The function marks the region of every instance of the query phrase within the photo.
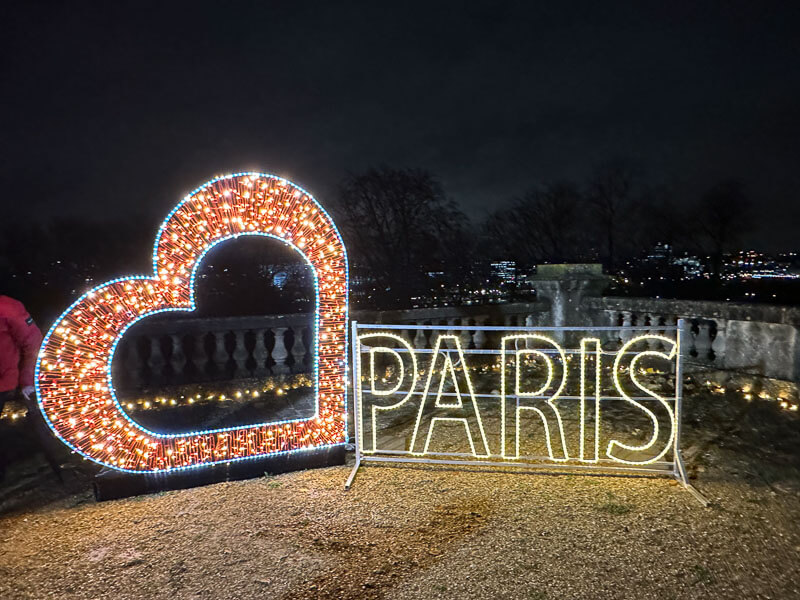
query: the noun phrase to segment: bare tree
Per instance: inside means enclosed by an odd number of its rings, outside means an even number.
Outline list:
[[[610,274],[614,272],[619,251],[620,234],[629,223],[635,209],[634,192],[634,170],[627,162],[619,159],[604,164],[598,168],[589,183],[586,198],[591,207],[606,259],[606,266]]]
[[[741,181],[735,180],[727,180],[716,185],[703,195],[697,207],[694,221],[697,227],[699,245],[706,250],[711,258],[711,275],[716,281],[721,277],[723,254],[735,249],[741,242],[743,234],[754,227],[754,213],[752,204]]]
[[[691,233],[686,209],[675,202],[673,191],[664,186],[646,188],[638,201],[640,207],[637,211],[636,232],[632,237],[637,249],[647,248],[658,242],[667,243],[674,247],[685,245],[690,239]]]
[[[465,232],[466,218],[445,195],[439,182],[428,172],[416,169],[394,169],[383,167],[372,168],[361,174],[351,174],[341,183],[336,213],[342,226],[346,243],[355,261],[365,266],[376,280],[376,290],[384,304],[402,304],[408,301],[409,294],[418,293],[426,288],[426,271],[454,261],[457,256],[465,257]]]
[[[524,263],[549,262],[581,259],[587,245],[581,226],[582,216],[582,198],[576,186],[566,182],[545,185],[528,193],[513,202],[511,206],[494,212],[486,221],[487,235],[503,253]]]

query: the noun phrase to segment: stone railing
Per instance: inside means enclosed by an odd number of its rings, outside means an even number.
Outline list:
[[[137,324],[125,335],[116,352],[112,366],[115,382],[121,388],[136,388],[144,386],[178,384],[193,382],[219,381],[303,372],[310,370],[310,342],[313,329],[313,317],[309,314],[197,319],[179,317],[146,319]]]
[[[113,363],[114,383],[121,389],[197,382],[222,381],[311,371],[313,314],[285,315],[197,319],[181,317],[155,318],[144,320],[132,327],[118,347]],[[422,309],[399,311],[354,311],[350,317],[362,322],[419,325],[514,325],[527,326],[542,325],[546,323],[547,305],[537,303]],[[480,348],[488,341],[486,331],[458,331],[463,347]],[[425,347],[429,342],[423,331],[413,332],[400,330],[399,334],[417,347]]]
[[[710,368],[743,372],[791,381],[800,381],[800,340],[798,334],[800,323],[800,310],[796,308],[765,305],[623,297],[591,297],[582,299],[581,308],[584,316],[596,325],[616,326],[645,325],[650,326],[675,325],[680,317],[685,321],[684,341],[685,362],[690,367]]]
[[[546,326],[549,307],[547,303],[535,302],[533,303],[517,303],[474,306],[449,307],[388,311],[355,311],[352,318],[362,323],[379,324],[457,326]],[[499,334],[477,328],[473,330],[446,330],[445,333],[458,336],[463,348],[481,348],[492,345]],[[432,348],[431,331],[421,330],[400,330],[393,331],[416,348]]]
[[[676,325],[681,318],[685,321],[684,356],[687,367],[737,371],[791,381],[800,381],[800,309],[761,305],[619,297],[543,294],[540,302],[388,311],[351,311],[351,318],[363,323],[469,326],[501,325],[516,326],[566,325],[620,327],[604,333],[605,341],[624,341],[632,333],[621,329],[628,326],[668,327]],[[133,327],[120,345],[114,360],[115,383],[122,388],[250,378],[310,371],[313,323],[311,314],[209,319],[178,318],[145,320]],[[477,330],[454,331],[465,348],[481,348],[494,343],[493,333]],[[401,330],[397,333],[417,348],[430,347],[431,341],[427,330]],[[558,306],[563,297],[570,305],[567,311]]]

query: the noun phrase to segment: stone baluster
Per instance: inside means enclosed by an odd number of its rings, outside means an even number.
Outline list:
[[[460,340],[462,349],[466,350],[470,348],[472,342],[473,332],[475,330],[465,330],[460,331]],[[465,318],[461,320],[461,325],[465,326],[469,326],[469,319]]]
[[[170,334],[171,348],[170,365],[172,369],[174,378],[179,381],[181,380],[187,360],[183,347],[183,337],[179,334]]]
[[[205,344],[206,337],[205,333],[198,333],[194,335],[194,340],[192,356],[192,362],[195,367],[197,375],[202,379],[206,377],[206,366],[208,357],[207,356]]]
[[[150,339],[150,355],[148,360],[148,364],[151,375],[151,382],[160,382],[163,374],[163,370],[166,363],[163,354],[161,347],[161,339],[157,336],[152,336]]]
[[[306,348],[303,339],[303,327],[298,326],[293,328],[294,336],[291,352],[294,362],[294,372],[304,372],[306,369],[305,364]]]
[[[225,338],[226,332],[214,332],[214,351],[212,355],[212,359],[215,369],[215,373],[218,375],[226,372],[226,370],[229,354],[225,346]]]
[[[268,371],[267,361],[269,357],[269,353],[265,341],[267,330],[263,329],[254,330],[255,338],[255,345],[253,351],[253,358],[256,364],[253,376],[263,376]]]
[[[417,329],[413,341],[413,347],[417,349],[425,349],[427,346],[427,340],[425,336],[425,330],[421,329]]]
[[[665,317],[658,315],[652,315],[652,325],[656,328],[651,332],[655,335],[661,335],[674,340],[677,336],[671,332],[664,331],[668,321]],[[667,346],[662,342],[658,342],[654,349],[664,351]]]
[[[453,326],[458,324],[459,320],[455,318],[446,320],[448,325]],[[451,349],[455,348],[455,345],[449,338],[446,342],[446,347]],[[451,329],[446,331],[446,335],[451,336],[456,336],[456,331]]]
[[[142,382],[142,371],[143,363],[139,351],[138,343],[138,339],[131,339],[129,344],[126,344],[127,350],[124,362],[124,366],[126,373],[126,378],[127,384],[133,387],[138,387]]]
[[[289,366],[287,363],[288,353],[285,342],[286,327],[277,327],[272,329],[274,336],[274,346],[272,350],[272,358],[274,362],[272,369],[273,374],[285,374],[289,372]]]
[[[619,335],[620,336],[620,340],[624,343],[633,337],[633,333],[625,328],[632,326],[633,314],[629,311],[622,311],[622,328]]]
[[[694,343],[697,354],[696,359],[703,362],[709,361],[709,355],[712,345],[712,341],[710,335],[710,322],[705,320],[698,320],[698,328],[695,336]]]
[[[249,356],[245,342],[245,330],[238,330],[234,332],[234,349],[232,355],[235,363],[235,367],[233,376],[237,379],[241,378],[245,378],[249,376],[249,372],[247,368],[247,360]]]
[[[488,340],[486,332],[482,327],[486,325],[486,319],[480,319],[482,320],[476,321],[476,325],[480,325],[481,328],[474,331],[473,340],[476,349],[482,349],[485,347]]]
[[[411,333],[411,330],[403,329],[398,332],[399,336],[406,342],[413,347],[414,343],[414,339]]]
[[[697,361],[705,362],[708,358],[708,352],[711,347],[711,339],[708,335],[708,327],[705,322],[699,319],[692,319],[692,326],[690,330],[691,334],[692,345],[691,356]]]
[[[656,329],[653,329],[654,321],[652,315],[647,313],[641,316],[639,325],[650,328],[650,329],[637,332],[637,335],[657,335]],[[650,339],[647,342],[648,350],[653,351],[657,350],[660,346],[660,340]]]

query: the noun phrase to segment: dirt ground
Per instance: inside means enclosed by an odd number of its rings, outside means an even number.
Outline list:
[[[61,487],[41,461],[18,464],[0,491],[0,598],[118,599],[381,598],[508,598],[549,599],[580,598],[800,598],[800,420],[769,402],[745,402],[737,395],[700,392],[687,399],[685,449],[696,487],[712,501],[707,509],[675,482],[665,479],[522,473],[406,466],[362,468],[351,491],[342,489],[350,467],[335,467],[99,503],[89,494],[89,471],[72,469]]]

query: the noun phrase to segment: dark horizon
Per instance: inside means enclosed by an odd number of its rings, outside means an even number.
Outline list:
[[[659,5],[574,3],[567,7],[521,3],[378,6],[369,3],[268,5],[256,3],[192,4],[119,3],[74,5],[38,3],[5,8],[4,70],[9,92],[4,94],[3,215],[13,223],[64,215],[102,220],[138,214],[149,232],[186,193],[216,175],[243,170],[274,172],[307,189],[328,206],[343,176],[376,165],[423,168],[438,176],[446,191],[474,221],[538,183],[568,178],[582,184],[598,164],[622,156],[641,168],[644,183],[672,188],[677,203],[687,207],[721,179],[741,178],[764,221],[744,245],[767,251],[797,250],[793,229],[798,216],[800,112],[800,46],[796,42],[800,13],[799,7],[768,3]]]

